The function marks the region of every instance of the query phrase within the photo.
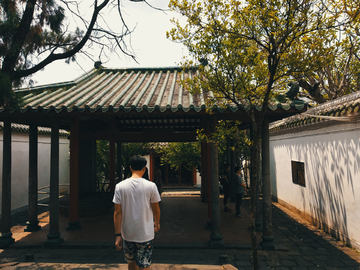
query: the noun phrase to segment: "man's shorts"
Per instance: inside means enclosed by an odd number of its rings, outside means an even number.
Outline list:
[[[125,256],[125,261],[126,259],[128,263],[133,262],[134,262],[141,268],[143,268],[150,267],[152,262],[153,240],[151,240],[147,242],[141,243],[131,242],[124,240],[124,244],[123,248]]]

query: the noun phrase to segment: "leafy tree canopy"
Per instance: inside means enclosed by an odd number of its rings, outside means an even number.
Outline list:
[[[358,41],[359,5],[352,1],[290,0],[291,1],[280,0],[276,1],[254,0],[243,1],[229,0],[224,1],[214,0],[199,1],[171,0],[170,7],[185,17],[188,22],[184,25],[178,20],[173,20],[175,28],[168,32],[168,36],[174,40],[183,42],[188,48],[193,57],[183,65],[198,63],[206,64],[206,68],[201,69],[200,86],[204,89],[212,89],[215,99],[221,100],[225,98],[238,104],[249,105],[266,105],[273,89],[282,89],[286,91],[288,83],[294,80],[298,82],[303,90],[303,95],[317,102],[321,102],[336,97],[342,93],[356,90],[359,83],[357,79],[359,74],[356,68],[359,63],[357,56],[359,51]],[[342,84],[340,79],[347,80]],[[343,84],[348,86],[345,91]],[[191,86],[196,91],[196,85]]]
[[[18,101],[12,89],[22,83],[25,78],[42,69],[47,65],[57,60],[64,59],[74,62],[76,53],[86,53],[85,46],[101,45],[102,53],[120,51],[133,57],[129,52],[123,38],[131,33],[122,18],[120,1],[112,0],[103,0],[83,1],[49,0],[0,0],[0,59],[1,63],[0,78],[0,105],[11,106],[18,106]],[[106,22],[107,16],[114,11],[118,13],[118,21]]]
[[[324,93],[326,85],[331,85],[331,76],[321,77],[321,68],[329,67],[332,73],[332,67],[337,66],[342,75],[347,76],[345,67],[356,72],[355,68],[339,58],[333,59],[336,54],[342,56],[347,52],[345,39],[339,36],[339,31],[344,32],[353,38],[347,43],[355,45],[358,37],[359,6],[356,0],[345,1],[337,0],[211,0],[170,0],[170,8],[184,16],[186,23],[174,19],[175,28],[167,33],[170,38],[187,46],[192,58],[185,61],[184,66],[201,63],[198,76],[189,79],[184,83],[190,91],[196,92],[201,89],[209,93],[207,102],[220,104],[232,102],[240,107],[246,106],[248,115],[251,120],[253,135],[251,147],[251,177],[253,181],[251,189],[251,220],[250,224],[253,253],[253,269],[259,269],[257,254],[255,223],[257,184],[260,161],[260,132],[267,107],[275,96],[274,89],[285,91],[289,83],[296,80],[309,98],[320,102],[324,99],[333,97]],[[320,85],[323,77],[323,90],[316,87],[305,89],[305,82],[311,86]],[[340,45],[345,45],[338,51],[333,50]],[[354,53],[357,46],[353,46]]]
[[[191,142],[183,143],[174,142],[163,145],[159,143],[156,149],[157,152],[164,154],[161,159],[162,163],[169,163],[170,167],[176,170],[180,169],[182,165],[188,170],[192,170],[194,167],[200,170],[201,163],[201,150],[199,142]]]

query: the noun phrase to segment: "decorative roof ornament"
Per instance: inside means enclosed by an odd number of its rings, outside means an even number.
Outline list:
[[[102,66],[101,67],[102,62],[100,61],[96,61],[94,64],[94,68],[96,69],[100,69]]]

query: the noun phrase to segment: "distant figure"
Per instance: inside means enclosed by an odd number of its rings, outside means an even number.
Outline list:
[[[162,191],[163,193],[162,183],[161,174],[161,170],[156,166],[155,165],[154,181],[155,185],[156,184],[158,191],[161,197]]]
[[[117,250],[123,249],[128,265],[128,269],[150,269],[152,260],[153,242],[154,236],[160,229],[160,209],[158,204],[161,199],[155,184],[143,178],[147,162],[145,158],[139,156],[135,156],[130,159],[130,169],[132,173],[131,177],[122,181],[116,185],[113,200],[115,204],[114,216],[115,238],[116,236],[115,246]]]
[[[225,170],[222,179],[223,190],[224,198],[223,202],[224,206],[224,212],[231,212],[231,209],[228,208],[227,205],[229,197],[230,189],[230,168],[231,170],[230,164],[225,164]]]
[[[241,169],[239,166],[235,166],[234,170],[235,172],[234,186],[234,190],[236,198],[236,217],[243,217],[242,213],[241,215],[241,210],[240,208],[242,203],[242,199],[244,195],[246,186],[245,182],[241,174]]]
[[[146,179],[147,180],[151,180],[149,178],[148,169],[149,168],[145,167],[145,172],[142,178]]]

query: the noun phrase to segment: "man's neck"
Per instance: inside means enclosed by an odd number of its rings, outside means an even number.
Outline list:
[[[143,174],[142,175],[142,171],[133,171],[132,173],[132,177],[130,178],[142,178]]]

